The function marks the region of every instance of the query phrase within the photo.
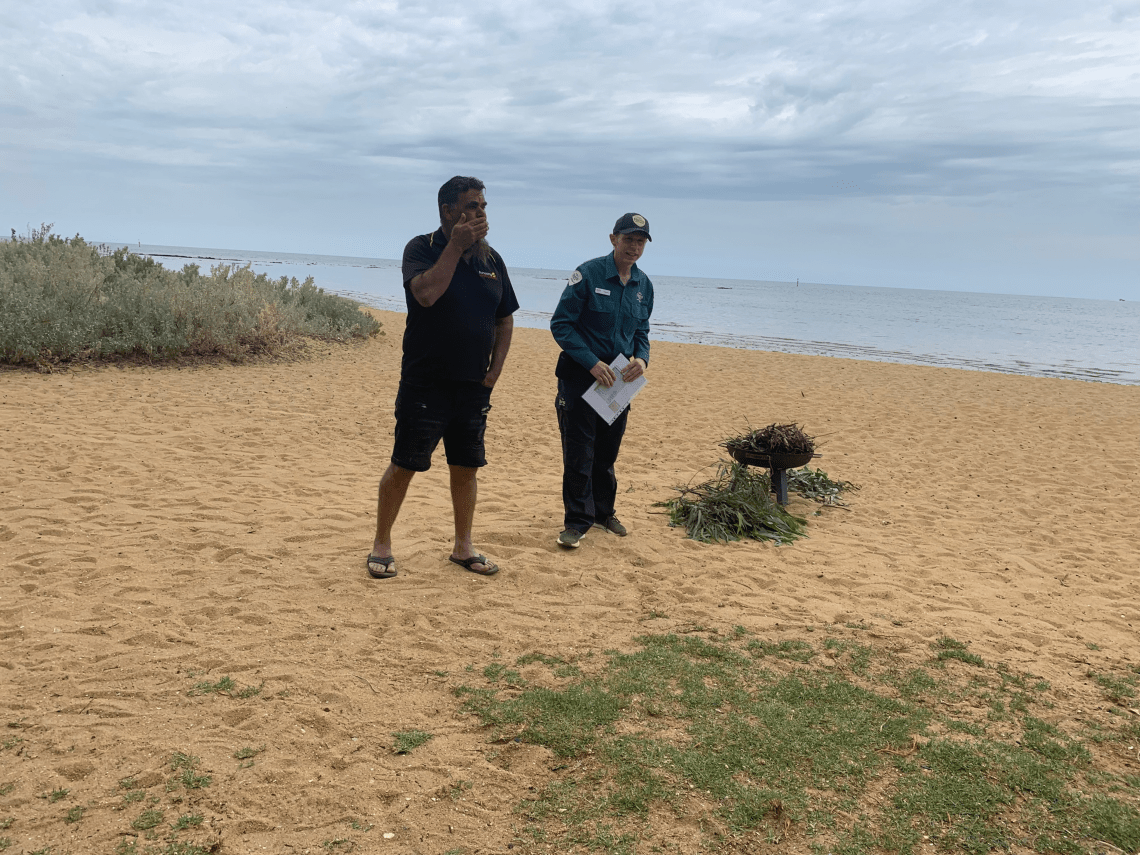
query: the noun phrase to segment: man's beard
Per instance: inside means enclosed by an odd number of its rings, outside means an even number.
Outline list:
[[[470,258],[476,259],[485,264],[489,261],[490,257],[491,249],[485,238],[479,240],[468,249],[466,255]]]

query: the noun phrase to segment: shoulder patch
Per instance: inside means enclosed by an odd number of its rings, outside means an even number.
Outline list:
[[[575,285],[582,281],[583,277],[581,272],[579,270],[575,270],[572,274],[569,279],[569,285]]]

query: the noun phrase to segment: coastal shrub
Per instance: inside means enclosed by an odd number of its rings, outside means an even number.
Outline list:
[[[188,263],[181,271],[170,271],[148,258],[121,249],[110,252],[79,237],[66,239],[50,233],[50,226],[44,226],[23,237],[13,231],[11,240],[0,240],[0,362],[16,364],[69,360],[79,357],[104,358],[139,356],[161,360],[187,356],[238,359],[247,355],[277,353],[301,337],[341,341],[376,334],[381,324],[361,311],[357,303],[316,287],[311,277],[300,283],[294,278],[274,279],[237,265],[215,265],[208,276],[201,274],[197,265]]]

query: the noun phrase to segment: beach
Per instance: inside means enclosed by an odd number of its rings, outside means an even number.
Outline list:
[[[618,514],[631,531],[625,539],[594,528],[577,551],[559,550],[561,452],[553,405],[556,345],[547,331],[519,328],[492,402],[475,524],[475,545],[503,569],[487,579],[448,563],[453,523],[442,450],[414,482],[395,528],[396,579],[372,581],[363,568],[374,532],[376,484],[390,453],[404,316],[376,310],[385,333],[360,346],[313,346],[308,361],[186,367],[81,367],[55,374],[0,372],[0,705],[7,728],[0,758],[0,817],[16,817],[5,835],[24,851],[112,852],[139,813],[122,807],[124,790],[162,794],[174,752],[195,756],[213,782],[192,797],[205,820],[199,835],[229,853],[322,851],[354,821],[372,825],[359,852],[504,852],[517,838],[516,804],[557,774],[546,748],[512,742],[510,764],[488,760],[488,733],[453,695],[466,673],[535,652],[570,658],[632,648],[638,634],[742,629],[764,640],[800,639],[830,631],[921,661],[941,636],[968,641],[970,652],[1040,676],[1069,704],[1057,708],[1055,725],[1073,729],[1115,716],[1086,675],[1136,664],[1140,638],[1140,554],[1135,527],[1140,515],[1140,387],[654,341],[646,388],[635,401],[618,465]],[[792,544],[702,544],[688,539],[655,504],[713,473],[725,437],[754,426],[795,421],[819,439],[816,467],[860,486],[844,508],[822,507],[794,495],[788,508],[808,518],[808,537]],[[415,729],[434,737],[409,754],[393,753],[393,733]],[[237,685],[228,695],[191,689],[224,676]],[[443,796],[456,780],[475,783],[461,800]],[[87,808],[81,822],[60,821],[75,804]],[[257,752],[248,767],[233,755],[245,746]],[[693,851],[678,822],[679,851]]]

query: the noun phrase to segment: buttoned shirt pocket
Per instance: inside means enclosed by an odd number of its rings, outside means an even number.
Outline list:
[[[649,307],[646,302],[637,300],[635,296],[631,294],[623,322],[623,332],[626,337],[631,338],[635,332],[646,325],[650,316]]]
[[[596,290],[589,293],[585,311],[585,325],[591,329],[609,334],[615,330],[620,307],[620,291],[614,294],[613,290],[608,294],[601,294]]]

